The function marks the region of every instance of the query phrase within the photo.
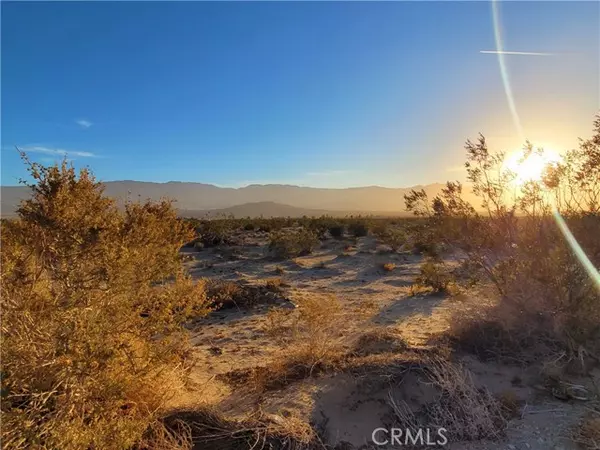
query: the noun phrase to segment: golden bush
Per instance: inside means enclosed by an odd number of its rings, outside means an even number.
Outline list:
[[[184,382],[190,353],[181,325],[188,317],[206,314],[208,310],[203,283],[195,283],[183,274],[178,255],[179,248],[193,237],[192,230],[178,219],[169,201],[126,204],[124,211],[103,194],[103,188],[85,168],[78,173],[64,161],[60,166],[46,167],[30,162],[21,154],[35,183],[30,185],[32,196],[20,205],[17,219],[3,222],[1,239],[2,359],[2,439],[4,448],[116,449],[132,447],[157,419],[175,384]]]

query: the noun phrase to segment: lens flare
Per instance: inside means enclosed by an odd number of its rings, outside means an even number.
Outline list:
[[[494,33],[499,66],[508,104],[515,127],[522,141],[525,141],[522,125],[516,107],[511,87],[505,60],[505,52],[503,47],[498,0],[492,0],[491,4]],[[600,292],[600,272],[596,269],[583,250],[573,235],[557,209],[553,206],[552,214],[560,230],[571,249]],[[531,179],[537,181],[535,178],[540,176],[544,167],[543,161],[536,157],[527,164],[527,160],[533,155],[531,154],[518,165],[514,171],[518,177]]]
[[[506,95],[509,108],[517,131],[522,141],[524,140],[524,135],[519,116],[516,107],[513,96],[505,60],[505,53],[503,49],[503,44],[500,21],[500,15],[499,11],[498,0],[492,0],[491,4],[492,10],[492,16],[497,57],[504,88]]]

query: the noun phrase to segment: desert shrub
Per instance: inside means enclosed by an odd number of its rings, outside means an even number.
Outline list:
[[[232,234],[235,223],[230,219],[210,219],[202,221],[201,225],[196,229],[198,236],[195,241],[202,243],[204,247],[213,247],[223,245],[232,245]]]
[[[419,272],[420,272],[415,281],[419,285],[431,288],[435,292],[446,292],[450,284],[453,280],[452,276],[442,263],[434,261],[427,261],[421,265]]]
[[[348,229],[349,233],[356,237],[363,237],[368,235],[368,228],[367,224],[363,221],[351,221],[348,225]]]
[[[426,428],[445,428],[448,441],[453,442],[486,439],[497,439],[503,436],[507,422],[503,412],[503,408],[499,401],[487,390],[476,387],[468,370],[463,367],[437,357],[428,362],[424,369],[424,374],[428,383],[439,392],[437,399],[415,410],[404,401],[390,396],[390,404],[394,411],[396,419],[401,427],[416,430]]]
[[[254,231],[255,229],[256,228],[254,223],[250,222],[248,223],[246,223],[243,228],[246,231]]]
[[[328,228],[329,233],[333,238],[338,239],[342,238],[344,234],[344,226],[342,225],[333,225]]]
[[[128,203],[121,212],[112,200],[103,196],[103,188],[85,168],[78,173],[64,161],[61,166],[45,167],[28,161],[23,155],[35,184],[31,185],[32,198],[21,202],[17,219],[3,224],[1,237],[2,253],[1,303],[2,307],[2,432],[3,448],[117,449],[133,447],[149,427],[157,427],[159,414],[177,385],[186,379],[190,353],[181,325],[189,317],[207,314],[208,308],[203,282],[195,283],[183,274],[177,251],[192,235],[189,225],[178,219],[170,202]]]
[[[477,209],[462,198],[462,186],[458,183],[447,183],[441,194],[430,202],[423,191],[414,191],[405,197],[406,208],[422,219],[436,240],[460,252],[494,289],[499,301],[492,307],[486,309],[485,328],[473,323],[473,333],[468,332],[468,327],[462,327],[462,336],[480,335],[479,342],[494,343],[491,348],[507,348],[509,342],[497,342],[510,336],[512,330],[528,330],[544,347],[567,353],[565,361],[584,360],[587,355],[597,353],[600,348],[600,292],[596,267],[600,267],[600,123],[599,115],[594,123],[594,136],[590,139],[580,141],[579,148],[567,152],[561,162],[547,166],[542,180],[519,183],[515,174],[504,168],[505,154],[490,152],[483,135],[475,142],[467,141],[467,175],[473,192],[481,201]],[[525,158],[544,152],[527,143],[524,149]],[[526,337],[519,333],[519,341],[527,342]]]
[[[319,241],[315,234],[309,230],[302,229],[298,230],[292,230],[275,232],[270,235],[269,249],[274,256],[281,258],[288,258],[310,254],[314,248],[318,245]]]
[[[384,228],[384,230],[377,235],[380,241],[387,245],[389,245],[393,251],[397,251],[406,243],[407,239],[405,230],[401,228],[397,227],[393,227],[389,226]]]

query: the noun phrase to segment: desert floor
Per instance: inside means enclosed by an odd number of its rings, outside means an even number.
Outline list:
[[[250,284],[264,284],[267,279],[276,279],[281,288],[274,303],[250,308],[234,308],[217,311],[195,323],[191,330],[199,363],[193,373],[193,388],[175,401],[178,407],[208,403],[232,417],[243,417],[259,412],[279,421],[307,424],[320,429],[326,444],[339,448],[400,448],[374,445],[371,440],[372,431],[379,427],[391,427],[394,412],[390,399],[403,399],[407,405],[421,405],[435,395],[427,385],[410,371],[401,375],[407,364],[418,364],[418,354],[432,348],[431,338],[447,330],[450,312],[485,296],[474,288],[455,296],[410,292],[424,257],[407,252],[391,252],[372,237],[329,239],[310,255],[277,262],[268,256],[267,235],[257,232],[240,233],[240,245],[201,249],[185,249],[187,270],[194,278],[215,278]],[[480,361],[469,355],[453,354],[453,358],[470,371],[476,385],[487,388],[494,395],[514,397],[519,406],[500,439],[448,443],[446,449],[565,449],[578,448],[571,438],[572,430],[589,410],[589,402],[581,400],[560,400],[540,384],[541,366],[520,367]],[[268,365],[287,354],[295,343],[278,338],[269,322],[273,310],[295,312],[306,296],[327,303],[333,296],[341,302],[342,308],[331,320],[331,339],[339,339],[343,348],[363,355],[366,363],[354,370],[330,371],[291,381],[278,388],[258,393],[246,387],[228,382],[227,374]],[[597,390],[592,376],[571,379],[591,392]],[[362,335],[386,335],[381,341],[360,340]],[[382,264],[391,262],[397,266],[391,271],[383,271]],[[403,352],[411,355],[401,365],[396,357]]]

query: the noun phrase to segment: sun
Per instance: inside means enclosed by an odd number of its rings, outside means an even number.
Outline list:
[[[521,184],[532,181],[534,182],[541,181],[543,175],[546,168],[557,163],[561,162],[562,159],[559,153],[549,148],[546,148],[538,150],[537,149],[528,154],[523,150],[519,150],[511,153],[507,158],[505,162],[505,167],[515,174],[515,182]]]

